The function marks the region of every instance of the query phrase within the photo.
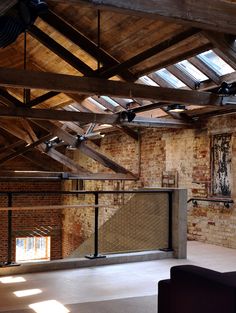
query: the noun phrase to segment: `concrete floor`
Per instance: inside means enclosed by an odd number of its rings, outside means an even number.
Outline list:
[[[107,312],[112,313],[121,312],[134,313],[156,313],[157,282],[162,279],[168,278],[170,267],[182,264],[192,264],[217,270],[222,272],[229,271],[236,271],[236,250],[194,242],[188,242],[188,260],[183,260],[171,259],[134,263],[85,268],[41,273],[28,274],[12,276],[9,283],[6,283],[6,277],[0,277],[0,312],[4,312],[21,313],[26,312],[49,313],[64,313],[71,312],[88,313],[90,312],[103,313]],[[26,290],[30,292],[41,292],[34,295],[30,295],[21,297],[17,297],[14,292]],[[28,305],[48,301],[43,308],[30,307]],[[16,283],[16,279],[23,280]]]

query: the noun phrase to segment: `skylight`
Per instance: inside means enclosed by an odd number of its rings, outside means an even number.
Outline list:
[[[211,50],[209,50],[198,55],[197,57],[200,59],[211,68],[219,75],[221,76],[222,75],[228,74],[234,72],[234,69],[216,54]]]
[[[159,86],[159,85],[147,76],[143,76],[141,77],[140,77],[138,81],[140,81],[145,84],[151,86]]]
[[[157,71],[156,73],[169,83],[173,86],[173,87],[178,88],[186,87],[186,85],[175,76],[168,71],[168,70],[164,68],[162,69]]]
[[[105,96],[100,97],[102,98],[106,101],[108,102],[115,107],[119,106],[119,104],[110,98],[111,97]]]
[[[193,65],[188,61],[186,60],[184,60],[176,64],[177,67],[188,75],[196,81],[200,82],[210,79],[207,76],[200,71]]]
[[[99,108],[103,110],[106,110],[106,108],[98,102],[91,97],[89,97],[88,100],[94,104]]]

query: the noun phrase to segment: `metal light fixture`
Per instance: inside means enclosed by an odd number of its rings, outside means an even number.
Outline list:
[[[168,112],[175,113],[181,113],[185,111],[186,110],[187,110],[185,106],[186,105],[178,104],[170,104],[172,105],[168,105],[167,110]]]

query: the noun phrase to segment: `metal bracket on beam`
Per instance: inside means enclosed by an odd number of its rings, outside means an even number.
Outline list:
[[[128,111],[123,111],[119,113],[120,121],[121,122],[129,122],[133,121],[133,120],[136,116],[136,114],[131,110],[126,110]]]
[[[223,96],[222,102],[222,106],[231,105],[236,105],[236,96],[225,96],[224,98]]]

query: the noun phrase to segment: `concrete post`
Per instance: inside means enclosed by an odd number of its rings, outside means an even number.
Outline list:
[[[172,227],[172,239],[173,243],[174,257],[181,259],[186,258],[187,256],[187,190],[185,189],[174,189],[173,192],[173,207],[172,218],[173,222]]]

